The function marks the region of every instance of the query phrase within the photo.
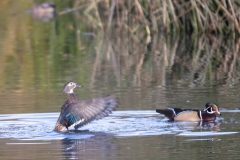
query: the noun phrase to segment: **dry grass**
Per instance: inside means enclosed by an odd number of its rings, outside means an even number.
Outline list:
[[[75,4],[74,8],[82,8],[85,15],[87,15],[93,26],[99,27],[103,30],[108,31],[115,29],[116,27],[129,30],[132,34],[144,31],[147,37],[148,36],[157,32],[171,33],[175,32],[180,33],[180,32],[189,34],[196,33],[213,33],[225,35],[230,33],[233,34],[240,33],[240,2],[237,0],[214,0],[210,1],[204,0],[189,0],[191,1],[183,0],[134,0],[130,1],[126,0],[93,0],[89,1],[75,0]]]
[[[239,81],[237,73],[239,62],[240,52],[239,48],[240,42],[236,40],[240,33],[240,3],[236,0],[214,0],[210,1],[204,0],[139,0],[95,0],[89,1],[75,0],[75,8],[85,8],[80,10],[88,19],[84,22],[89,24],[89,26],[96,29],[97,34],[104,33],[102,41],[98,41],[99,45],[96,48],[97,55],[93,71],[92,80],[96,79],[101,72],[108,61],[113,67],[116,80],[119,86],[122,79],[131,79],[134,86],[149,85],[152,83],[156,83],[160,85],[165,85],[167,77],[172,77],[171,81],[182,79],[186,79],[191,85],[205,84],[209,82],[217,81],[218,83],[231,84]],[[185,47],[189,45],[192,47],[190,51]],[[223,39],[227,38],[231,39],[228,43]],[[196,38],[195,35],[205,35]],[[184,75],[184,77],[176,77],[180,76]],[[127,77],[132,74],[132,77]],[[191,43],[186,41],[193,41]],[[100,59],[99,57],[105,57]]]

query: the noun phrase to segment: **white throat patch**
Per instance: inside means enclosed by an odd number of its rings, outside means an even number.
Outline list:
[[[71,94],[75,92],[73,90],[75,89],[73,88],[71,89],[70,89],[68,93]]]

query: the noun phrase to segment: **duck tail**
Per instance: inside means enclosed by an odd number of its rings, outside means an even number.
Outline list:
[[[169,120],[173,120],[173,119],[176,114],[174,110],[175,109],[168,108],[170,109],[156,109],[156,112],[162,114],[168,118]]]

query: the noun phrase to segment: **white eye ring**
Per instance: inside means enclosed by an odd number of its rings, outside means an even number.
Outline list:
[[[68,86],[73,86],[75,84],[72,82],[70,82]]]
[[[211,107],[209,112],[207,109],[207,113],[212,114],[216,112],[212,110],[212,107]]]

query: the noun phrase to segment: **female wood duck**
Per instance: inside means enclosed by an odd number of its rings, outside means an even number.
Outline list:
[[[76,129],[94,120],[100,119],[107,116],[117,107],[117,103],[115,98],[111,96],[106,97],[102,98],[96,98],[88,100],[78,100],[74,93],[74,89],[79,87],[81,86],[74,82],[68,82],[64,87],[64,93],[66,93],[68,97],[67,99],[61,108],[61,112],[59,117],[56,123],[55,128],[54,130],[60,132],[67,132],[70,127],[74,127]]]
[[[219,109],[219,107],[215,104],[211,103],[207,103],[205,106],[206,107],[202,110],[192,109],[171,108],[165,109],[156,109],[156,112],[160,113],[164,115],[171,121],[202,121],[206,122],[215,121],[216,117],[217,116],[221,115]]]
[[[29,10],[28,11],[34,18],[45,21],[48,21],[52,19],[56,16],[56,8],[55,4],[46,2],[44,3],[32,5],[34,6]]]

